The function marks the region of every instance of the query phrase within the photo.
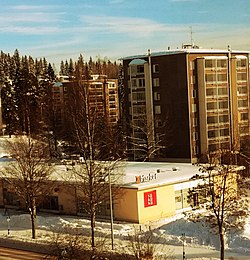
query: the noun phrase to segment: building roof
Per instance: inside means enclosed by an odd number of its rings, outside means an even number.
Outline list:
[[[199,170],[201,166],[193,165],[188,163],[158,162],[128,162],[126,161],[115,164],[113,174],[114,178],[121,186],[125,188],[136,189],[141,190],[151,188],[155,188],[161,186],[191,182],[197,182],[197,176],[204,176],[205,174]],[[67,182],[74,182],[78,180],[75,174],[73,169],[77,170],[78,164],[74,165],[70,161],[69,164],[58,164],[54,165],[55,169],[52,175],[52,180]],[[13,162],[13,159],[9,158],[0,158],[0,169],[8,165],[9,162]],[[112,163],[114,162],[100,162],[104,164],[104,168],[110,165],[113,169]],[[235,170],[242,170],[243,168],[239,166],[233,166]]]
[[[236,54],[250,54],[250,51],[234,50],[211,49],[193,48],[187,48],[183,49],[175,49],[157,52],[153,52],[149,55],[152,57],[169,55],[182,54],[225,54],[231,53]],[[142,55],[137,55],[129,56],[121,58],[121,60],[141,59],[148,57],[148,54],[140,54]]]
[[[189,181],[193,176],[201,174],[198,166],[186,163],[182,163],[152,162],[126,162],[124,168],[124,175],[123,186],[128,188],[143,189],[147,188],[151,188],[159,186]],[[136,178],[139,178],[139,183],[136,182]]]

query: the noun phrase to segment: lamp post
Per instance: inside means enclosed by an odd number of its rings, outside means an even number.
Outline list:
[[[113,211],[112,196],[111,182],[110,173],[110,169],[109,171],[109,175],[108,173],[109,181],[109,189],[110,205],[110,216],[111,232],[111,242],[112,250],[114,250],[114,240],[113,225]]]
[[[186,259],[185,252],[185,233],[182,234],[183,248],[183,258],[181,259],[185,260]]]
[[[8,215],[7,220],[8,234],[9,236],[10,234],[10,215],[9,217]]]

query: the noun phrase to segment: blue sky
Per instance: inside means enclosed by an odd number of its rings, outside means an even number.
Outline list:
[[[21,55],[31,55],[36,58],[45,57],[51,62],[57,65],[59,61],[71,58],[76,59],[81,52],[87,60],[91,55],[94,60],[97,56],[102,58],[107,57],[112,60],[125,56],[145,53],[149,48],[153,51],[159,51],[171,48],[181,47],[182,43],[191,43],[190,27],[192,27],[194,43],[204,48],[216,48],[225,49],[229,44],[233,49],[250,50],[250,0],[116,0],[1,0],[0,11],[0,49],[6,52],[13,53],[16,48],[20,51]]]

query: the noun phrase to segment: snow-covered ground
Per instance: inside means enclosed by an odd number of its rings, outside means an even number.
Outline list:
[[[183,247],[183,235],[185,232],[185,247],[186,259],[218,259],[219,255],[219,242],[217,236],[210,233],[207,227],[198,223],[193,223],[186,220],[182,214],[178,216],[152,223],[146,226],[141,226],[141,228],[146,230],[150,227],[154,232],[154,236],[157,242],[170,250],[177,259],[182,259]],[[55,231],[62,230],[77,229],[80,234],[88,236],[90,231],[90,221],[79,217],[61,216],[42,214],[37,217],[37,241],[42,242],[47,241],[49,236]],[[26,241],[31,241],[30,219],[28,214],[18,214],[14,211],[10,212],[10,219],[9,223],[10,235],[7,234],[8,227],[7,216],[4,216],[4,211],[0,210],[0,237],[6,239],[10,239]],[[244,232],[240,233],[234,233],[227,237],[226,256],[229,259],[250,259],[250,217],[246,223]],[[122,247],[127,238],[127,235],[134,232],[135,225],[126,223],[118,223],[114,222],[114,227],[115,247]],[[104,221],[102,222],[97,222],[96,229],[96,234],[102,237],[110,235],[110,226],[109,222]]]

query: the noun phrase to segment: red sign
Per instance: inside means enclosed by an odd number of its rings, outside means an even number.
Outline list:
[[[147,207],[157,205],[157,203],[156,190],[152,190],[154,191],[146,192],[144,194],[144,207]]]

